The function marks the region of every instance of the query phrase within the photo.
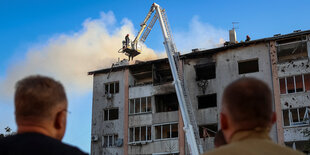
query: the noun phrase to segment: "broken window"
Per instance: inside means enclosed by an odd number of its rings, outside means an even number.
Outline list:
[[[137,113],[141,113],[140,109],[141,105],[140,98],[136,98],[138,99],[135,99],[135,112]]]
[[[279,79],[280,89],[280,94],[286,94],[286,89],[285,78],[281,78]]]
[[[173,79],[171,71],[169,64],[170,63],[157,63],[159,64],[154,64],[153,67],[153,81],[154,85],[162,84],[165,83],[173,81]]]
[[[310,116],[309,118],[310,112],[310,108],[308,107],[302,107],[300,108],[295,108],[283,110],[283,121],[284,126],[292,126],[309,125],[310,123]]]
[[[305,90],[308,91],[310,91],[310,74],[305,74],[304,77]]]
[[[162,139],[177,138],[178,136],[178,124],[176,123],[172,124],[168,124],[158,125],[155,126],[155,139]]]
[[[132,75],[134,78],[134,84],[135,86],[140,85],[151,84],[153,82],[152,75],[152,64],[146,64],[142,66],[137,65],[139,66],[131,66],[130,71]]]
[[[281,62],[303,58],[307,58],[308,57],[307,46],[306,36],[298,36],[300,37],[291,38],[283,40],[277,41],[277,53],[278,61]]]
[[[287,82],[287,92],[290,93],[295,93],[294,80],[294,78],[292,77],[288,77],[286,78]]]
[[[285,145],[292,148],[300,151],[307,155],[309,154],[310,150],[309,144],[309,140],[304,140],[306,141],[297,141],[285,142]]]
[[[256,60],[249,60],[238,62],[238,66],[239,74],[243,74],[257,72],[259,71],[258,59],[254,59]]]
[[[197,81],[201,80],[205,80],[212,79],[216,78],[216,67],[215,62],[211,63],[210,63],[198,65],[195,66],[196,75],[196,79]]]
[[[200,125],[199,128],[199,132],[200,138],[203,138],[214,137],[216,133],[218,130],[218,125],[216,124],[209,124],[207,125]]]
[[[303,75],[298,75],[289,77],[281,78],[279,79],[280,89],[280,94],[292,93],[301,92],[302,92],[310,90],[310,74],[307,74]]]
[[[104,112],[104,121],[113,120],[117,120],[118,118],[118,108],[116,109],[105,109]]]
[[[289,116],[289,110],[283,110],[283,116],[284,122],[284,126],[289,126],[290,125]]]
[[[206,108],[217,107],[217,95],[215,94],[210,94],[201,96],[196,97],[198,98],[198,109],[202,109]]]
[[[135,127],[129,128],[129,142],[138,142],[151,140],[151,126],[142,126],[140,127]]]
[[[300,75],[296,76],[295,77],[295,82],[296,88],[296,92],[303,92],[303,83],[302,76]]]
[[[112,94],[119,93],[119,82],[113,82],[109,83],[105,83],[105,94]]]
[[[102,136],[102,146],[105,147],[111,147],[116,146],[116,142],[118,138],[118,135],[116,134],[112,134],[114,135],[106,135]]]
[[[129,101],[129,114],[135,114],[144,113],[148,113],[152,111],[151,104],[151,97],[141,97],[143,98],[139,98],[131,99]]]
[[[177,97],[175,93],[172,94],[158,95],[155,96],[155,100],[156,112],[162,112],[177,111],[178,109],[178,102]]]

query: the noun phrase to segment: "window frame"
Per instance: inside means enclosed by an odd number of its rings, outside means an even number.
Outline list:
[[[302,126],[306,126],[310,125],[310,120],[309,120],[304,120],[306,116],[305,115],[308,111],[308,115],[309,119],[310,119],[310,106],[303,106],[305,107],[290,108],[286,109],[282,109],[282,124],[283,128],[298,127]],[[298,122],[294,122],[292,116],[293,118],[291,110],[297,110],[297,116]],[[285,125],[284,111],[287,111],[288,119],[288,121],[289,125]],[[303,115],[304,118],[300,118],[301,116],[300,109],[303,109],[301,108],[305,108],[305,111]]]
[[[116,146],[116,142],[119,138],[118,139],[118,134],[105,134],[107,135],[102,135],[101,145],[103,148],[118,147]],[[107,143],[105,146],[105,140],[106,138],[104,137],[107,137]],[[112,140],[111,144],[110,142],[110,136]]]
[[[104,92],[105,90],[104,94],[118,94],[120,89],[119,81],[112,81],[114,82],[110,82],[104,83]],[[113,91],[115,92],[111,93],[111,84],[113,84]],[[117,84],[118,86],[119,87],[116,86]]]
[[[148,142],[152,141],[152,137],[151,135],[150,139],[148,139],[148,131],[149,127],[151,130],[150,130],[152,136],[152,134],[152,125],[145,125],[143,126],[133,126],[128,129],[129,132],[128,137],[128,144],[132,144],[139,143]],[[135,139],[136,132],[136,128],[139,128],[139,139],[137,142]],[[144,126],[145,128],[145,136],[146,140],[142,140],[142,130],[141,130]],[[130,131],[132,128],[133,132],[131,133]],[[131,139],[131,135],[132,137],[132,142]]]
[[[259,72],[259,67],[260,69],[259,65],[260,67],[259,62],[259,58],[251,58],[249,59],[241,60],[237,61],[238,69],[238,75],[242,75],[247,74],[255,73]],[[252,62],[253,61],[257,61],[257,71],[244,72],[240,72],[240,63]]]
[[[169,123],[157,124],[153,125],[154,129],[154,135],[155,133],[154,137],[154,141],[168,140],[173,139],[178,139],[179,137],[179,126],[178,122],[173,122]],[[169,138],[163,138],[163,126],[166,126],[164,125],[169,125],[170,130],[169,131],[169,136],[170,134]],[[172,137],[172,125],[174,125],[177,124],[177,126],[178,136],[176,137]],[[157,127],[160,126],[160,131],[161,129],[160,134],[161,134],[159,139],[156,139],[156,127]]]
[[[305,75],[310,76],[310,73],[306,73],[304,74],[300,74],[288,76],[280,77],[278,78],[279,90],[280,95],[294,94],[299,93],[310,92],[310,90],[306,90],[306,82],[304,77]],[[287,78],[293,78],[294,92],[289,93],[288,91],[288,87]],[[299,77],[297,76],[301,76],[302,84],[303,88],[302,86],[302,91],[297,91],[296,84],[296,76]],[[287,93],[281,93],[281,86],[280,79],[284,79],[285,81],[285,92]],[[309,82],[310,84],[310,81]]]
[[[145,114],[152,113],[152,96],[145,96],[147,97],[142,97],[129,99],[129,109],[128,107],[129,115]],[[144,112],[142,112],[142,98],[145,98],[146,111]],[[139,106],[139,110],[141,111],[137,112],[136,111],[136,101],[138,98],[140,102]],[[131,101],[133,101],[133,113],[131,112],[132,104],[131,106]],[[150,109],[148,109],[149,107],[148,103],[149,105],[150,103]],[[150,101],[150,102],[148,101],[149,99]]]
[[[103,111],[103,121],[112,121],[120,119],[119,118],[119,108],[117,107],[113,108],[105,109]],[[110,119],[110,110],[117,110],[117,116],[118,114],[117,119]],[[106,110],[107,112],[107,117],[109,118],[106,118],[105,114],[106,116]]]

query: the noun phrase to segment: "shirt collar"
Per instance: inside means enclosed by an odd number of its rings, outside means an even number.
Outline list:
[[[269,138],[269,133],[270,129],[268,128],[258,128],[260,127],[250,130],[241,130],[237,131],[233,134],[231,139],[230,141],[232,142],[241,141],[245,139],[266,139],[271,140],[270,136]]]

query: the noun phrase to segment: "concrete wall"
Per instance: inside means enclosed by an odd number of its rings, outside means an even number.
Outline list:
[[[271,67],[270,63],[269,48],[269,44],[262,43],[245,47],[241,47],[224,51],[210,57],[199,58],[197,59],[184,60],[184,71],[186,86],[188,87],[190,98],[193,104],[193,108],[196,112],[196,118],[198,125],[204,125],[219,122],[219,117],[218,112],[220,111],[221,105],[222,96],[224,88],[233,81],[242,77],[254,77],[262,80],[267,83],[270,88],[272,89]],[[203,64],[215,61],[216,65],[216,78],[208,80],[208,84],[206,89],[205,94],[217,93],[217,108],[198,109],[198,104],[197,95],[203,95],[203,91],[197,84],[196,78],[196,74],[194,66],[198,64]],[[249,60],[258,58],[259,68],[259,72],[245,74],[239,75],[238,70],[238,61]],[[212,146],[202,146],[209,151],[213,147],[213,142],[207,141],[209,142],[203,142],[203,144]],[[276,141],[276,130],[274,126],[271,133],[272,140]],[[218,124],[218,125],[220,129],[220,125]]]
[[[309,58],[307,59],[295,60],[279,63],[277,65],[279,78],[294,76],[294,75],[309,74],[310,72],[310,65]],[[282,94],[280,95],[281,107],[283,109],[295,108],[304,107],[310,106],[310,93],[309,91],[307,92],[300,92],[288,94]],[[301,141],[308,140],[309,138],[310,137],[305,137],[303,133],[301,132],[306,129],[310,130],[309,124],[305,126],[301,126],[283,127],[284,129],[284,142]],[[310,55],[310,40],[309,42],[310,36],[308,36],[307,46],[308,50],[308,58]]]
[[[108,74],[95,74],[93,84],[93,95],[92,118],[92,136],[95,135],[99,137],[98,141],[91,143],[91,155],[112,154],[116,154],[120,155],[123,154],[123,147],[118,147],[102,148],[102,136],[110,134],[118,134],[118,138],[124,139],[124,115],[122,115],[124,112],[124,90],[123,85],[124,87],[123,79],[124,75],[124,71],[117,72],[111,72],[109,79],[107,78]],[[119,93],[113,94],[112,99],[107,99],[104,88],[104,84],[108,82],[113,82],[118,80],[119,84]],[[104,109],[110,108],[114,108],[119,107],[119,120],[103,121]]]
[[[153,125],[172,122],[178,122],[179,118],[178,111],[156,113],[155,106],[155,102],[154,95],[167,94],[175,92],[174,86],[170,83],[165,83],[165,84],[153,86],[153,84],[144,85],[138,86],[133,86],[129,88],[129,99],[151,96],[152,100],[151,102],[152,106],[152,113],[136,114],[129,114],[129,127],[135,127],[148,125],[152,126],[152,141],[147,142],[143,144],[129,144],[128,149],[128,154],[148,154],[168,152],[179,152],[179,147],[178,138],[161,140],[155,140],[155,129]]]
[[[152,141],[142,144],[128,144],[128,154],[145,154],[169,152],[179,152],[179,146],[178,138],[165,140],[154,141],[155,137],[155,133],[153,125],[157,124],[173,122],[180,122],[179,111],[155,113],[155,106],[154,95],[167,94],[175,92],[174,85],[170,83],[154,86],[151,84],[139,86],[132,86],[134,83],[134,77],[128,72],[123,71],[111,72],[108,80],[107,78],[108,74],[95,74],[93,84],[93,102],[92,125],[92,135],[97,135],[100,139],[96,142],[91,142],[91,154],[126,154],[127,151],[124,152],[122,147],[102,148],[101,136],[108,134],[118,134],[119,138],[124,138],[124,131],[126,134],[126,139],[128,142],[127,128],[137,126],[152,125]],[[274,57],[270,51],[270,43],[259,43],[227,50],[218,53],[210,57],[204,57],[193,59],[187,59],[183,61],[183,65],[185,85],[188,90],[198,125],[203,125],[219,123],[219,112],[221,108],[221,101],[224,88],[233,81],[242,77],[254,77],[262,80],[267,83],[270,88],[274,91],[278,91],[278,86],[274,84],[279,78],[289,76],[310,73],[310,65],[309,60],[299,60],[281,63],[274,65],[275,60],[271,61]],[[204,93],[200,87],[198,87],[196,79],[195,65],[208,63],[211,62],[216,62],[216,78],[207,80],[208,84]],[[310,106],[310,92],[280,95],[279,103],[280,109],[299,107]],[[128,110],[124,114],[124,104],[128,102],[128,99],[146,97],[151,95],[152,101],[152,112],[144,114],[128,114]],[[238,75],[238,62],[251,59],[258,59],[259,67],[259,72]],[[197,96],[207,94],[212,94],[217,93],[217,107],[202,109],[198,109],[198,103]],[[306,127],[290,127],[284,129],[284,133],[285,141],[305,140],[299,132]],[[120,88],[119,93],[114,95],[112,99],[108,100],[104,93],[104,83],[119,81]],[[112,121],[103,121],[103,108],[119,107],[119,119]],[[201,139],[204,150],[211,150],[213,147],[213,138],[206,138],[205,140]],[[277,142],[277,132],[274,125],[271,132],[272,139]],[[127,76],[127,85],[131,85],[126,93],[124,86],[124,76]],[[124,123],[124,117],[128,117],[128,124]],[[310,50],[310,44],[308,40],[308,50]]]

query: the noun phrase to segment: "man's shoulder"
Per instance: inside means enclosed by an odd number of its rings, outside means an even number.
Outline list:
[[[221,147],[217,149],[211,151],[205,154],[206,155],[217,155],[228,154],[232,155],[237,154],[257,155],[264,154],[268,155],[269,154],[275,155],[279,154],[279,155],[283,154],[292,155],[302,155],[303,153],[294,150],[290,148],[273,143],[272,141],[267,140],[265,141],[246,141],[229,144]]]
[[[40,154],[46,154],[44,153],[51,154],[86,154],[76,147],[63,143],[62,142],[58,140],[41,134],[35,133],[22,133],[24,134],[19,134],[11,136],[6,137],[0,140],[0,153],[7,154],[22,154],[22,152],[31,152],[35,154],[39,153]]]

